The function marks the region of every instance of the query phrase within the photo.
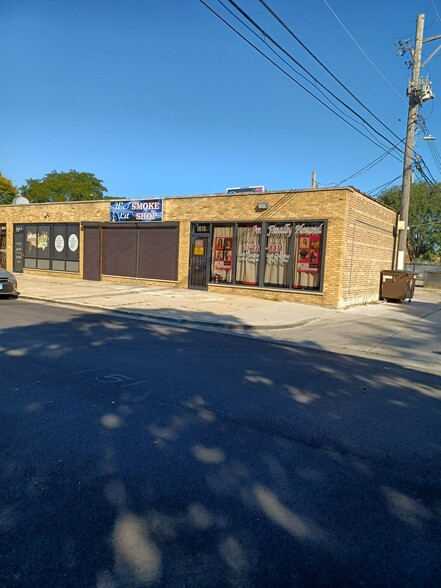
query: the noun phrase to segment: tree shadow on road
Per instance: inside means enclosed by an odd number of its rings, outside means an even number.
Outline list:
[[[436,585],[440,579],[440,485],[435,473],[441,449],[440,396],[434,376],[382,362],[215,333],[54,308],[51,320],[23,317],[17,327],[2,319],[0,368],[4,376],[1,390],[0,437],[3,458],[0,471],[0,584],[6,586],[223,586]]]

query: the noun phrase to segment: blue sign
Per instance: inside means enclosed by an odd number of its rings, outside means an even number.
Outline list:
[[[163,220],[163,203],[162,199],[152,199],[150,200],[137,200],[115,201],[110,201],[110,220],[113,222],[131,222],[135,221],[140,222],[157,222]]]

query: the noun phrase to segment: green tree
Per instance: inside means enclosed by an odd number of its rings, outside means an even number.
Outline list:
[[[104,192],[107,192],[107,188],[103,186],[102,180],[96,178],[94,174],[85,172],[78,172],[73,169],[68,172],[61,172],[53,171],[45,176],[41,179],[28,179],[24,185],[20,189],[22,195],[28,198],[30,202],[55,202],[76,201],[99,200],[104,199]]]
[[[441,247],[441,184],[431,185],[424,182],[412,184],[411,189],[409,209],[407,245],[409,257],[413,260],[418,259],[428,261],[440,255]],[[378,197],[379,201],[399,211],[401,200],[401,187],[393,186]]]
[[[0,204],[10,204],[17,195],[18,197],[18,190],[9,179],[3,176],[0,171]]]

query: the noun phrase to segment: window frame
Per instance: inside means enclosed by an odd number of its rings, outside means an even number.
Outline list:
[[[79,263],[80,255],[80,223],[74,223],[70,222],[66,223],[55,222],[51,223],[45,222],[36,222],[32,223],[14,223],[14,256],[15,254],[16,227],[23,227],[23,255],[22,253],[23,264],[22,268],[56,272],[79,273],[81,268]],[[55,248],[55,239],[58,233],[60,227],[64,227],[63,236],[65,243],[62,256]],[[47,253],[38,246],[39,235],[43,234],[42,229],[47,229],[48,235],[48,249]],[[29,253],[26,252],[27,242],[27,231],[35,231],[35,243]],[[68,242],[70,234],[75,234],[78,240],[78,248],[74,251],[70,251]],[[64,264],[64,269],[59,268]]]
[[[267,290],[279,290],[283,292],[314,293],[324,293],[323,279],[326,261],[328,219],[307,219],[285,220],[266,220],[219,222],[207,222],[197,221],[191,223],[191,232],[193,233],[196,226],[201,225],[209,227],[210,247],[210,270],[207,276],[207,285],[216,285]],[[319,287],[294,287],[295,267],[296,226],[303,226],[307,228],[321,228],[321,246],[318,271],[317,270]],[[292,233],[288,238],[289,265],[287,269],[287,286],[275,285],[266,285],[265,280],[265,269],[268,239],[268,226],[273,225],[281,226],[290,224],[292,228]],[[238,239],[238,229],[246,225],[251,226],[257,225],[261,227],[258,275],[258,283],[254,285],[246,285],[236,279],[237,267]],[[217,282],[212,279],[212,262],[215,249],[214,238],[214,231],[216,227],[232,228],[234,253],[232,262],[232,282]]]

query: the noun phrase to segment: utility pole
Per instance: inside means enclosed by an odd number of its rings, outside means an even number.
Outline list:
[[[317,187],[316,172],[314,171],[312,172],[311,183],[311,187],[312,189],[316,189]]]
[[[418,89],[420,85],[420,74],[422,47],[424,24],[424,14],[419,14],[417,20],[415,47],[411,54],[413,59],[412,78],[408,88],[409,102],[403,170],[402,183],[402,190],[400,214],[397,269],[402,270],[404,267],[404,259],[407,242],[407,235],[409,210],[410,194],[412,175],[415,124],[417,119],[420,102]]]
[[[407,42],[408,49],[412,58],[412,77],[408,87],[407,93],[409,97],[409,104],[406,133],[404,159],[402,181],[402,188],[400,214],[398,227],[399,233],[398,246],[397,269],[402,270],[404,267],[404,259],[406,250],[409,212],[410,193],[412,178],[412,167],[414,159],[415,131],[415,127],[418,115],[419,106],[424,102],[433,98],[431,83],[428,79],[422,79],[420,76],[420,71],[441,48],[441,44],[427,59],[421,66],[422,48],[423,43],[441,39],[440,35],[423,40],[424,24],[424,14],[419,14],[417,20],[415,40],[415,46],[413,50]],[[404,50],[401,43],[400,48]]]

